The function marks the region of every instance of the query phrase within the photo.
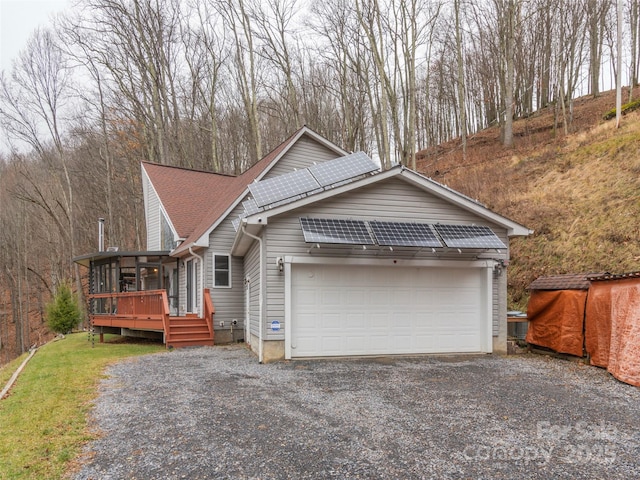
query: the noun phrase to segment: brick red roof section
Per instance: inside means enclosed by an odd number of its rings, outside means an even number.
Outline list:
[[[286,150],[305,127],[304,126],[242,174],[238,176],[232,176],[143,162],[143,166],[149,177],[180,238],[186,239],[173,253],[178,253],[185,250],[207,232],[220,218],[247,188],[247,186],[262,174],[282,152]]]
[[[180,238],[187,238],[202,220],[208,210],[207,206],[223,191],[227,189],[229,184],[235,181],[236,177],[149,163],[144,162],[144,167],[160,199]]]
[[[567,275],[544,276],[538,278],[528,286],[529,290],[589,290],[590,282],[588,279],[589,274],[565,274]]]

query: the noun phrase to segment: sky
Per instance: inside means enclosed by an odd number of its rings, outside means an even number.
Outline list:
[[[0,0],[0,68],[7,73],[10,71],[12,62],[25,47],[31,33],[39,26],[51,26],[53,16],[64,11],[70,4],[70,0]]]

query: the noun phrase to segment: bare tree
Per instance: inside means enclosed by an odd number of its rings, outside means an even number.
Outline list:
[[[310,59],[306,64],[311,68],[305,75],[304,87],[306,118],[321,131],[325,132],[349,150],[360,150],[372,152],[375,148],[371,138],[377,135],[378,130],[373,128],[374,104],[370,101],[374,87],[366,39],[360,34],[360,26],[352,2],[345,0],[332,0],[324,2],[317,2],[312,7],[313,16],[318,22],[309,26],[317,35],[313,40],[318,44],[311,50]],[[322,107],[316,102],[325,96]],[[320,93],[321,97],[312,97],[312,93]],[[339,131],[332,135],[333,130]],[[319,59],[314,62],[311,58]]]
[[[460,0],[454,0],[454,5],[456,48],[457,74],[458,95],[461,141],[463,152],[463,156],[466,156],[467,142],[466,109],[465,103],[466,101],[466,95],[464,73],[463,50],[462,30],[460,16]]]
[[[91,55],[95,64],[100,65],[110,76],[109,80],[127,114],[135,120],[137,129],[144,139],[147,159],[161,163],[174,163],[180,156],[180,146],[179,129],[180,113],[177,94],[177,53],[180,13],[176,0],[83,0],[81,13],[77,19],[70,22],[70,28],[76,29],[89,48],[85,54]]]
[[[636,0],[630,0],[629,9],[630,46],[631,55],[629,73],[629,97],[628,101],[631,102],[634,88],[638,83],[638,74],[640,57],[638,54],[638,50],[640,47],[639,41],[640,27],[640,11],[639,2]]]
[[[218,108],[223,67],[228,58],[228,49],[224,30],[217,12],[208,2],[197,0],[195,6],[198,22],[197,27],[191,27],[187,24],[181,26],[185,53],[185,60],[189,73],[189,91],[184,94],[192,106],[193,111],[189,117],[193,118],[198,128],[206,133],[208,138],[209,162],[203,163],[202,168],[210,167],[214,172],[232,171],[232,165],[224,164],[219,145],[219,115]],[[194,118],[196,111],[200,118]]]
[[[292,131],[301,126],[302,119],[296,84],[294,80],[294,59],[291,51],[293,42],[291,29],[295,14],[299,9],[298,0],[267,0],[263,2],[256,2],[251,11],[251,17],[257,28],[255,35],[262,43],[262,47],[259,52],[270,64],[276,67],[276,71],[282,76],[286,116],[281,119],[287,131]]]
[[[604,32],[607,13],[610,7],[610,0],[588,0],[587,5],[589,44],[589,55],[590,87],[591,93],[594,97],[600,95],[600,79],[602,56],[603,51],[602,44],[602,39]]]
[[[262,137],[260,131],[258,105],[258,77],[256,69],[256,51],[254,41],[254,33],[248,7],[243,0],[218,0],[215,7],[224,20],[226,26],[231,32],[234,43],[234,55],[235,63],[230,67],[236,76],[238,93],[242,101],[247,120],[249,137],[249,165],[257,162],[262,156]]]
[[[61,237],[68,241],[71,256],[76,255],[76,228],[74,220],[74,191],[67,157],[68,153],[63,138],[63,127],[61,123],[65,106],[69,93],[69,74],[68,67],[51,31],[37,29],[29,42],[25,51],[21,53],[13,72],[11,82],[3,77],[1,81],[0,100],[0,120],[6,131],[15,138],[19,139],[32,147],[49,172],[51,181],[55,183],[56,195],[44,195],[38,182],[29,175],[30,170],[25,170],[25,178],[36,190],[31,192],[24,191],[24,198],[45,210],[57,226]],[[77,264],[74,264],[74,275],[78,292],[81,293],[80,277]]]

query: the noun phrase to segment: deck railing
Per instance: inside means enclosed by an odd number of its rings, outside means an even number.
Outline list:
[[[167,298],[165,290],[150,290],[148,291],[91,294],[89,297],[92,303],[92,310],[91,314],[97,316],[116,316],[120,318],[127,318],[136,319],[141,318],[161,320],[164,315],[169,312]]]
[[[166,290],[151,290],[146,291],[93,294],[89,296],[91,308],[90,318],[93,326],[128,328],[134,330],[164,331],[165,343],[172,342],[170,309]],[[214,337],[213,318],[215,311],[209,289],[204,289],[203,315],[205,320],[210,338]],[[196,317],[195,313],[187,316]]]

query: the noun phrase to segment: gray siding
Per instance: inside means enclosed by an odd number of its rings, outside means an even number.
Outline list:
[[[299,217],[355,218],[369,220],[406,221],[416,221],[434,223],[472,223],[492,227],[501,240],[508,245],[507,230],[497,228],[471,213],[414,187],[399,179],[389,179],[388,181],[329,199],[314,205],[305,207],[276,219],[270,219],[267,229],[267,241],[266,275],[268,297],[264,321],[268,324],[273,320],[279,320],[284,327],[284,275],[276,268],[276,258],[280,256],[293,255],[307,256],[310,245],[305,243],[299,223]],[[354,256],[372,258],[384,258],[378,249],[361,250],[340,246],[324,246],[315,255]],[[493,334],[497,335],[498,331],[502,298],[502,283],[507,283],[504,272],[502,277],[493,283]],[[433,254],[429,251],[418,252],[414,249],[407,249],[404,253],[411,258],[420,259],[434,259]],[[450,254],[448,258],[458,260],[468,260],[477,257],[476,253],[459,253]],[[273,333],[266,329],[266,340],[283,340],[283,332]],[[393,255],[389,251],[381,253],[398,257],[403,254],[402,249],[394,249]]]
[[[155,191],[151,185],[147,176],[142,174],[143,191],[146,202],[145,203],[146,235],[147,233],[147,250],[162,250],[160,242],[160,201]]]
[[[305,168],[314,164],[338,158],[338,154],[308,137],[303,135],[290,149],[287,153],[264,177],[269,178],[287,173],[297,169]]]
[[[259,314],[260,310],[259,299],[259,291],[261,287],[260,268],[260,251],[259,244],[256,240],[244,258],[245,277],[250,281],[250,334],[259,337]]]
[[[241,204],[228,216],[221,223],[209,236],[209,247],[205,256],[206,271],[205,276],[205,286],[211,289],[211,297],[216,310],[214,329],[220,329],[220,322],[224,321],[225,329],[229,329],[232,321],[237,319],[238,325],[233,329],[244,328],[244,263],[242,258],[231,257],[231,288],[221,287],[214,287],[213,268],[214,254],[229,254],[236,234],[231,221],[243,210]]]

